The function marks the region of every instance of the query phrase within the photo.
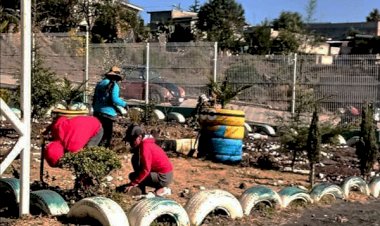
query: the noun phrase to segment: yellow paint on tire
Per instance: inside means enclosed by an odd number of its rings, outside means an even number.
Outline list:
[[[52,112],[53,114],[62,115],[68,117],[73,117],[87,115],[89,114],[89,110],[74,110],[58,109],[53,109]]]
[[[245,120],[245,115],[244,111],[238,110],[222,109],[218,109],[210,108],[203,111],[200,114],[200,123],[203,125],[218,125],[239,126],[244,126]]]

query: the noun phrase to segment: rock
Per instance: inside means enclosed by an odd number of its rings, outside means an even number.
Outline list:
[[[106,180],[107,182],[111,182],[113,179],[113,177],[109,175],[107,177],[106,175]]]
[[[339,215],[335,217],[335,220],[339,223],[344,223],[348,222],[348,221],[347,217]]]

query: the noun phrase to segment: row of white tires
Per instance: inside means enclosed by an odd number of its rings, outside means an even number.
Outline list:
[[[355,189],[366,195],[371,195],[376,198],[380,195],[380,177],[375,177],[367,184],[362,178],[354,176],[346,178],[341,186],[335,184],[325,183],[321,183],[314,186],[310,191],[296,187],[286,187],[277,192],[270,188],[265,186],[254,186],[244,191],[239,199],[227,191],[217,189],[203,190],[195,194],[189,199],[184,207],[173,200],[161,197],[145,198],[134,204],[127,215],[118,203],[108,198],[99,196],[86,198],[76,202],[70,209],[66,202],[58,193],[49,190],[31,191],[31,208],[37,209],[48,215],[54,216],[67,215],[68,218],[75,219],[84,219],[89,218],[94,219],[103,225],[116,226],[120,225],[147,226],[160,217],[164,216],[168,216],[179,226],[192,225],[201,225],[208,215],[215,211],[221,211],[232,219],[239,218],[250,215],[252,211],[260,202],[276,208],[286,208],[295,200],[311,203],[320,201],[323,197],[328,196],[338,199],[348,199],[351,191]],[[15,202],[19,202],[19,193],[20,187],[18,179],[10,178],[0,179],[0,196],[6,194],[13,193]]]

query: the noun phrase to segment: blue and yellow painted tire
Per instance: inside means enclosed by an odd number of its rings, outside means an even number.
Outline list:
[[[204,126],[207,125],[219,125],[238,126],[244,126],[245,120],[245,115],[244,111],[239,110],[221,109],[209,108],[202,111],[200,112],[200,116],[199,118],[200,124]]]
[[[242,144],[243,144],[242,140],[238,139],[233,139],[215,138],[211,138],[211,148],[213,155],[213,156],[218,155],[237,156],[242,156]]]
[[[242,156],[241,155],[239,156],[222,155],[216,155],[212,157],[215,162],[226,163],[237,163],[241,161],[242,160]]]
[[[245,127],[243,126],[236,126],[218,125],[215,125],[211,126],[206,126],[202,128],[205,132],[207,134],[211,137],[217,138],[236,139],[243,139],[245,135]]]

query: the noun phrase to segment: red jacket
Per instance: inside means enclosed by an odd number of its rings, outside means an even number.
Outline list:
[[[154,138],[147,138],[142,141],[139,147],[140,161],[140,169],[139,173],[137,177],[134,181],[131,181],[131,185],[136,185],[140,183],[148,176],[150,172],[163,173],[167,173],[172,172],[173,168],[172,164],[163,149],[156,144]]]
[[[83,148],[87,144],[90,139],[96,135],[101,127],[101,124],[98,119],[92,116],[77,116],[72,118],[68,118],[64,116],[62,116],[52,125],[51,130],[53,141],[49,143],[46,147],[45,152],[45,157],[49,165],[53,167],[57,165],[58,161],[63,157],[65,151],[73,152],[73,153],[77,152]]]
[[[53,140],[59,140],[63,146],[66,151],[72,152],[76,152],[83,148],[87,144],[90,139],[96,135],[101,127],[101,123],[96,117],[90,116],[77,116],[72,118],[68,118],[62,115],[54,124],[52,128],[52,132]]]

